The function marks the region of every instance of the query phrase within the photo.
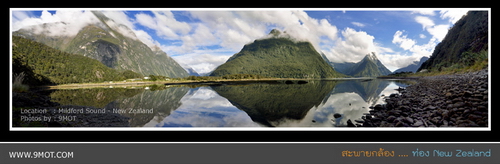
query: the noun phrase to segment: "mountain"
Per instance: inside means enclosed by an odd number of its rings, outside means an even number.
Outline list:
[[[320,105],[325,98],[335,87],[338,81],[316,81],[318,82],[295,85],[258,84],[248,85],[223,85],[211,86],[211,88],[221,96],[226,98],[230,103],[239,109],[245,111],[252,120],[266,126],[274,127],[286,122],[285,120],[300,120],[304,118],[311,109]]]
[[[396,70],[392,73],[405,72],[411,72],[415,73],[422,64],[430,58],[428,57],[422,57],[419,61],[415,61],[414,63],[402,68]]]
[[[97,60],[79,55],[67,53],[40,43],[31,40],[16,36],[12,36],[12,61],[13,74],[25,73],[24,83],[30,85],[58,84],[71,83],[99,82],[106,81],[125,80],[125,79],[141,77],[141,75],[137,73],[128,70],[124,71],[119,71],[106,66]]]
[[[378,59],[375,54],[375,52],[370,52],[372,53],[367,54],[363,59],[356,63],[331,63],[335,69],[336,70],[341,73],[351,76],[358,77],[374,77],[378,76],[387,75],[391,73],[391,71],[386,68]]]
[[[232,74],[254,74],[268,77],[291,78],[322,78],[341,77],[343,75],[335,71],[322,57],[314,48],[310,42],[300,41],[296,41],[287,34],[275,29],[270,32],[267,38],[255,40],[254,42],[244,46],[241,51],[235,54],[231,57],[223,64],[216,68],[210,75],[213,76],[222,76]]]
[[[13,36],[19,36],[39,42],[68,53],[78,54],[95,59],[107,66],[119,70],[131,70],[145,76],[152,75],[159,75],[171,77],[184,77],[189,76],[186,70],[181,67],[175,60],[170,57],[158,47],[154,46],[149,47],[138,39],[133,31],[126,26],[118,23],[107,17],[102,13],[98,11],[91,11],[100,22],[91,24],[84,27],[74,36],[55,36],[48,32],[48,28],[55,26],[65,26],[64,22],[52,23],[32,26],[21,29],[13,33]]]
[[[192,68],[188,66],[187,66],[186,70],[190,76],[201,76],[197,71]]]
[[[440,71],[444,68],[461,68],[470,66],[479,61],[487,61],[488,55],[488,11],[469,11],[466,15],[456,22],[452,28],[448,32],[444,39],[436,46],[430,58],[425,62],[422,65],[419,69],[419,71],[423,69],[434,70]]]
[[[337,71],[341,73],[346,74],[352,67],[352,66],[356,64],[357,63],[351,62],[340,63],[330,62],[330,65]]]

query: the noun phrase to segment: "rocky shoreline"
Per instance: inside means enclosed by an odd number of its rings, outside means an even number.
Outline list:
[[[352,121],[348,119],[347,123],[349,127],[488,127],[488,121],[489,115],[488,110],[488,69],[480,71],[453,75],[444,75],[419,78],[417,83],[400,90],[400,94],[395,94],[385,97],[386,104],[378,104],[372,107],[368,113],[359,120]]]

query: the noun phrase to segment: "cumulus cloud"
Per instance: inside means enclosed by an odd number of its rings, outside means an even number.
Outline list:
[[[165,50],[175,53],[180,55],[174,55],[175,59],[184,65],[191,67],[200,73],[205,73],[211,71],[219,65],[223,63],[232,55],[240,50],[244,45],[267,36],[271,29],[274,28],[285,31],[293,38],[299,41],[310,41],[316,49],[320,52],[320,44],[328,42],[330,43],[337,39],[337,28],[331,24],[325,19],[320,20],[309,17],[306,12],[302,11],[277,10],[249,11],[204,11],[199,10],[195,11],[189,11],[188,15],[196,21],[189,23],[194,30],[185,35],[179,36],[181,44],[168,46]],[[204,49],[207,46],[220,47],[214,51]],[[148,21],[147,17],[144,21]],[[209,59],[216,59],[215,61]]]
[[[444,10],[440,11],[440,18],[446,20],[447,18],[449,23],[441,24],[436,24],[434,20],[436,15],[437,11],[429,10],[425,10],[413,11],[412,14],[417,14],[417,16],[414,16],[414,20],[421,25],[423,30],[424,30],[430,34],[430,38],[428,42],[423,44],[417,44],[417,41],[408,37],[405,30],[399,30],[394,33],[392,43],[397,45],[405,51],[394,54],[381,54],[380,59],[392,67],[401,68],[399,67],[404,67],[416,61],[425,56],[429,57],[432,53],[435,47],[446,35],[450,26],[463,16],[468,10],[452,10]],[[423,34],[418,34],[419,38],[424,39],[428,37]]]
[[[363,31],[357,31],[351,28],[347,28],[341,32],[343,39],[338,39],[333,47],[328,50],[323,51],[330,61],[337,62],[357,62],[363,58],[367,54],[371,52],[377,52],[377,47],[374,42],[375,37],[372,36]],[[390,51],[387,48],[386,51]]]
[[[392,43],[396,44],[400,44],[398,45],[405,50],[408,50],[412,48],[416,43],[416,41],[412,39],[407,38],[407,35],[403,35],[403,32],[405,31],[396,31],[396,32],[393,37]]]
[[[285,31],[294,38],[303,41],[310,41],[319,51],[319,47],[321,40],[321,36],[331,40],[337,38],[337,28],[329,23],[325,18],[320,20],[312,18],[303,11],[284,10],[272,11],[262,10],[264,11],[191,11],[189,15],[199,20],[208,27],[213,30],[213,34],[221,40],[221,46],[234,50],[240,50],[244,44],[263,37],[270,31],[269,27],[277,28]]]
[[[179,35],[183,35],[187,34],[191,31],[191,27],[188,23],[184,22],[177,21],[171,11],[153,11],[154,17],[150,15],[142,13],[135,15],[136,21],[141,25],[147,27],[156,31],[156,34],[164,39],[179,39]]]
[[[469,11],[467,10],[455,9],[452,9],[448,10],[444,10],[440,11],[440,17],[443,19],[449,19],[449,22],[454,24],[457,21]]]
[[[401,31],[397,30],[393,37],[392,43],[399,45],[399,47],[411,53],[409,54],[404,54],[400,53],[397,55],[383,55],[382,59],[387,63],[391,63],[389,65],[399,68],[404,67],[411,64],[415,61],[420,60],[420,58],[426,56],[430,56],[435,47],[439,41],[435,35],[430,39],[428,43],[420,45],[418,45],[416,41],[407,37],[404,33],[406,31]],[[425,38],[425,35],[421,34],[418,36],[421,38]]]
[[[466,11],[453,10],[435,11],[431,9],[425,10],[412,11],[414,21],[420,24],[425,34],[411,34],[424,39],[429,39],[429,43],[417,44],[417,40],[408,36],[404,30],[399,30],[394,33],[392,43],[403,49],[405,52],[396,52],[376,42],[375,37],[364,31],[357,31],[351,28],[340,30],[333,23],[326,19],[318,19],[310,17],[305,11],[295,10],[269,10],[247,11],[243,10],[227,11],[202,10],[186,11],[183,16],[189,17],[189,21],[180,19],[170,11],[161,11],[157,10],[150,12],[138,13],[132,16],[124,11],[103,11],[104,14],[114,21],[109,23],[126,35],[140,40],[151,47],[159,46],[182,65],[191,67],[202,74],[210,71],[226,61],[229,57],[240,50],[245,45],[256,39],[263,38],[274,28],[284,31],[294,39],[311,42],[318,52],[322,52],[333,62],[357,62],[370,52],[376,52],[379,59],[387,66],[393,68],[417,60],[422,56],[430,56],[435,45],[443,39],[452,23],[456,22]],[[50,35],[74,35],[85,25],[98,21],[90,11],[62,10],[53,14],[43,10],[41,17],[36,18],[28,12],[20,11],[12,11],[12,30],[14,31],[24,27],[52,23],[42,28],[36,28],[34,32],[46,32]],[[437,21],[432,21],[439,17],[450,21],[447,25]],[[358,27],[366,27],[366,23],[356,22],[349,22]],[[158,38],[163,39],[162,44],[158,43]],[[143,27],[150,29],[145,32]],[[154,33],[148,33],[151,29]]]
[[[136,28],[134,24],[134,20],[133,19],[128,17],[125,13],[126,12],[120,11],[101,11],[104,15],[112,20],[118,24],[121,24],[126,26],[130,28],[130,29],[134,29]]]
[[[432,20],[428,17],[420,16],[416,16],[415,19],[415,21],[422,25],[423,30],[424,29],[432,35],[433,37],[439,39],[437,40],[442,40],[446,35],[450,26],[451,25],[447,24],[436,25],[433,20]]]
[[[395,53],[397,54],[377,54],[378,56],[378,58],[389,70],[393,71],[399,68],[405,67],[411,64],[413,64],[413,62],[420,59],[419,57],[415,55],[411,55],[407,54]]]
[[[205,74],[208,73],[213,70],[220,65],[226,62],[232,54],[232,53],[219,52],[216,50],[197,50],[192,53],[175,56],[172,56],[180,65],[187,68],[187,67],[191,67],[192,68],[197,72],[201,74]]]
[[[76,35],[79,31],[81,29],[89,24],[96,23],[100,21],[90,11],[68,10],[58,10],[53,14],[45,10],[44,10],[39,18],[34,18],[24,13],[18,11],[14,13],[15,18],[12,25],[12,30],[16,31],[22,28],[28,28],[32,30],[36,34],[44,33],[51,36],[72,36]]]
[[[431,27],[435,25],[433,21],[428,17],[420,16],[416,16],[415,19],[417,22],[421,24],[423,29],[425,29]]]

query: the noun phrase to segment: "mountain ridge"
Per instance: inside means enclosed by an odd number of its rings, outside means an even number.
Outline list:
[[[418,70],[419,71],[424,69],[441,71],[446,68],[453,68],[466,67],[471,65],[478,61],[487,60],[488,56],[488,32],[489,34],[488,25],[488,11],[470,11],[459,20],[449,30],[445,37],[435,48],[429,59],[422,64]]]
[[[354,63],[338,63],[330,62],[330,65],[337,71],[344,74],[355,77],[374,77],[378,76],[387,75],[391,73],[391,71],[384,66],[376,56],[375,52],[370,52],[372,53],[369,53],[362,59],[358,62]]]
[[[237,53],[232,56],[223,64],[217,67],[210,75],[213,76],[222,76],[232,74],[254,74],[268,77],[291,78],[319,78],[342,77],[343,75],[335,71],[322,57],[314,48],[310,42],[296,41],[289,38],[278,30],[275,29],[270,32],[269,36],[262,39],[258,39],[251,43],[246,45]]]
[[[430,58],[428,57],[424,57],[426,56],[422,57],[419,61],[413,61],[415,62],[405,67],[397,69],[398,70],[393,71],[393,73],[404,72],[413,72],[413,73],[417,72],[418,68],[426,61]]]
[[[76,54],[67,53],[41,43],[32,40],[17,36],[12,36],[12,73],[17,74],[24,73],[26,76],[24,82],[29,85],[35,86],[39,85],[54,84],[79,83],[92,82],[112,81],[117,80],[123,80],[131,78],[140,78],[141,75],[130,70],[120,71],[107,67],[102,63],[95,59]]]
[[[179,65],[176,61],[158,48],[150,47],[136,38],[134,32],[123,25],[118,24],[98,11],[91,11],[98,18],[100,22],[95,24],[90,24],[84,27],[74,36],[51,36],[43,33],[39,34],[29,30],[37,28],[44,28],[47,24],[41,25],[38,27],[30,27],[21,29],[13,33],[13,36],[19,36],[43,43],[47,45],[65,52],[83,55],[98,60],[107,66],[119,70],[131,70],[135,72],[143,74],[144,76],[153,75],[159,75],[171,77],[185,77],[189,76],[186,70]]]

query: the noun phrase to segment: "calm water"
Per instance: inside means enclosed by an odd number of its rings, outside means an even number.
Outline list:
[[[345,126],[348,119],[354,120],[358,119],[370,110],[370,106],[380,103],[384,103],[383,98],[397,92],[397,87],[406,87],[409,82],[401,81],[375,79],[371,80],[346,80],[324,81],[310,81],[306,84],[277,84],[263,83],[232,85],[206,86],[160,86],[131,88],[111,88],[89,89],[56,90],[50,93],[52,100],[64,105],[75,105],[120,110],[122,115],[129,117],[130,126],[135,127],[340,127]],[[332,116],[338,112],[342,117],[336,119]]]

